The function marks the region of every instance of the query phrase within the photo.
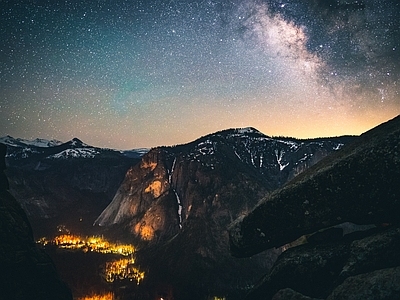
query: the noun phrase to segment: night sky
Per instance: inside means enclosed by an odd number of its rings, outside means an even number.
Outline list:
[[[246,0],[190,1],[66,0],[62,1],[2,0],[0,7],[0,136],[8,135],[29,139],[38,137],[66,141],[76,136],[91,145],[123,149],[185,143],[209,133],[228,128],[251,126],[270,136],[321,137],[361,133],[400,114],[400,4],[399,0],[334,1],[328,0],[264,1]]]

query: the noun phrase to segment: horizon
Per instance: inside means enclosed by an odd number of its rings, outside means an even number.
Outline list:
[[[0,140],[9,137],[18,140],[29,142],[33,142],[36,140],[55,141],[63,144],[71,141],[74,139],[78,139],[83,143],[89,146],[97,148],[106,148],[119,151],[124,151],[144,149],[148,149],[160,147],[171,147],[188,144],[206,136],[215,134],[221,132],[231,130],[238,130],[243,129],[252,128],[264,135],[274,139],[284,138],[285,139],[308,140],[321,139],[325,139],[349,136],[359,136],[372,129],[384,123],[393,119],[393,118],[376,125],[364,131],[359,134],[346,134],[330,136],[301,137],[281,135],[271,135],[264,132],[252,126],[239,127],[235,127],[223,129],[211,132],[198,136],[191,140],[182,143],[174,144],[162,144],[149,147],[143,147],[121,148],[111,147],[93,144],[79,137],[72,137],[66,140],[60,140],[56,138],[45,138],[41,137],[27,138],[19,137],[8,135],[0,136]]]

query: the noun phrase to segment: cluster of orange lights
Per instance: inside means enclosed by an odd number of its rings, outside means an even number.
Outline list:
[[[49,245],[54,245],[62,249],[66,249],[77,250],[87,252],[94,252],[106,254],[114,254],[124,256],[124,258],[113,260],[105,263],[103,274],[105,280],[110,283],[115,281],[128,280],[139,285],[146,274],[134,266],[134,256],[135,248],[131,245],[127,244],[113,243],[108,241],[102,236],[93,236],[84,238],[80,236],[71,234],[69,230],[63,225],[59,225],[58,228],[59,234],[54,239],[50,240],[44,237],[36,242],[44,246]],[[77,300],[113,300],[115,295],[111,292],[107,292],[100,294],[95,294],[77,298]]]
[[[56,245],[58,248],[80,250],[86,252],[96,252],[106,254],[116,254],[127,257],[122,259],[106,262],[104,270],[105,280],[108,282],[113,282],[119,280],[126,280],[133,281],[139,284],[144,278],[145,273],[140,271],[137,267],[134,266],[134,260],[133,256],[135,249],[132,245],[126,244],[112,243],[99,236],[93,236],[84,238],[70,233],[67,229],[63,228],[63,233],[57,236],[52,241],[42,237],[38,242],[44,246],[49,244]],[[81,300],[105,300],[112,299],[112,295],[104,294],[106,295],[96,295],[84,298]]]
[[[82,297],[81,297],[76,300],[113,300],[114,298],[113,293],[110,292],[102,295],[94,295]]]
[[[60,248],[69,249],[80,249],[86,252],[91,251],[103,253],[107,253],[118,254],[126,256],[133,254],[135,250],[132,245],[111,243],[106,240],[102,237],[95,236],[84,238],[75,235],[69,234],[63,234],[56,236],[52,241],[48,241],[46,238],[42,238],[37,242],[43,245],[53,244]]]
[[[106,263],[105,270],[105,278],[107,282],[113,282],[116,280],[122,280],[126,279],[130,281],[135,281],[138,285],[144,278],[145,273],[140,271],[139,269],[134,266],[134,260],[131,256],[131,258],[127,258],[109,262]]]

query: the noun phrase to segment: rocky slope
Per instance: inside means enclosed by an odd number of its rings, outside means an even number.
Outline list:
[[[20,300],[29,299],[72,299],[71,293],[64,283],[60,280],[53,264],[49,257],[43,252],[37,248],[34,242],[31,227],[24,212],[15,199],[8,191],[8,181],[3,171],[5,168],[5,163],[4,159],[6,152],[6,147],[2,144],[0,144],[0,221],[0,264],[1,268],[0,277],[0,294],[2,299],[16,299]]]
[[[111,200],[123,179],[124,175],[130,166],[138,162],[145,150],[120,151],[98,148],[87,145],[78,139],[74,139],[66,143],[37,139],[32,141],[17,139],[8,136],[0,139],[1,143],[7,145],[7,174],[10,184],[10,191],[23,208],[34,227],[36,235],[49,235],[48,229],[54,230],[58,224],[63,224],[78,233],[90,227],[95,219]]]
[[[140,163],[129,169],[124,180],[110,204],[97,219],[95,224],[104,227],[108,227],[114,236],[121,231],[140,248],[137,261],[149,268],[147,279],[156,284],[169,285],[177,289],[175,296],[179,299],[212,297],[215,293],[240,299],[240,291],[246,290],[251,281],[260,276],[262,269],[271,265],[280,250],[272,251],[255,258],[239,261],[232,258],[228,251],[228,238],[226,227],[234,220],[250,211],[258,202],[261,197],[277,188],[330,153],[334,152],[355,137],[306,140],[299,140],[287,138],[273,138],[266,136],[252,128],[226,130],[206,136],[188,144],[171,147],[161,147],[153,149],[143,157]],[[251,268],[246,267],[246,262],[251,264]]]
[[[397,257],[399,250],[400,232],[399,228],[400,220],[398,213],[400,206],[400,116],[363,134],[353,143],[346,146],[340,151],[324,159],[295,178],[284,187],[267,196],[258,206],[244,217],[234,222],[230,230],[230,242],[232,255],[245,257],[273,247],[278,247],[303,236],[302,241],[308,243],[289,249],[282,254],[269,272],[260,281],[246,299],[302,299],[307,297],[325,299],[396,299],[400,297],[398,275],[400,262]],[[337,234],[337,229],[322,230],[344,222],[350,222],[360,224],[376,224],[375,229],[346,235]],[[310,236],[315,230],[320,232]]]

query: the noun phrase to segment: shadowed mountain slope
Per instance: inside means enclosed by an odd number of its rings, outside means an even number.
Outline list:
[[[231,252],[237,256],[248,256],[266,249],[283,245],[296,239],[301,236],[318,230],[345,222],[363,224],[398,223],[400,219],[398,212],[400,208],[400,116],[363,134],[354,142],[333,155],[328,157],[295,178],[284,187],[266,198],[263,202],[241,220],[237,221],[230,230]]]

